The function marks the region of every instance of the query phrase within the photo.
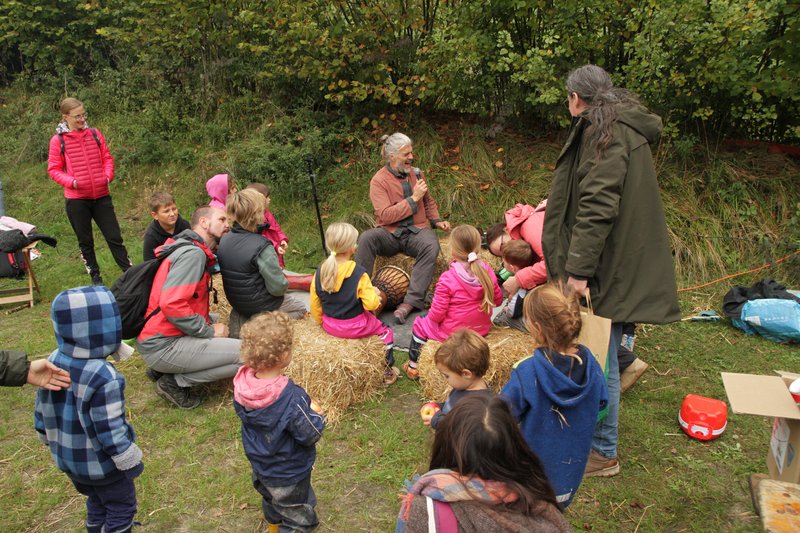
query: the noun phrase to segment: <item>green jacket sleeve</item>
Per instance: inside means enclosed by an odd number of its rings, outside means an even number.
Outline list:
[[[627,145],[622,132],[616,129],[613,141],[606,148],[600,161],[596,160],[594,144],[587,144],[582,151],[582,159],[578,172],[578,207],[572,233],[565,270],[570,274],[588,278],[593,276],[609,235],[619,214],[619,205],[628,168],[629,156]]]
[[[5,386],[21,386],[26,383],[29,366],[27,355],[23,352],[7,350],[0,350],[0,385]]]
[[[267,291],[273,296],[283,296],[288,287],[288,281],[281,268],[278,259],[277,254],[273,246],[266,246],[257,259],[257,264],[260,273],[265,283]]]

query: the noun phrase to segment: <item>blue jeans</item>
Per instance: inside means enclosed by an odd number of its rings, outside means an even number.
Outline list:
[[[124,478],[107,485],[89,485],[72,480],[73,484],[79,492],[87,497],[87,518],[86,522],[87,528],[95,528],[101,525],[103,533],[111,533],[129,530],[133,524],[133,520],[137,510],[136,492],[133,479]]]
[[[252,478],[254,487],[262,496],[262,509],[267,522],[273,524],[280,524],[279,533],[300,532],[310,532],[318,526],[318,519],[314,508],[316,504],[316,497],[310,482],[311,474],[302,480],[292,485],[282,486],[273,486],[274,481],[267,479],[260,479],[254,472]]]
[[[618,350],[621,340],[623,323],[612,323],[609,343],[608,358],[609,367],[607,385],[608,385],[609,405],[607,417],[596,425],[592,440],[591,448],[606,458],[617,458],[619,408],[620,394],[620,379],[618,355]]]

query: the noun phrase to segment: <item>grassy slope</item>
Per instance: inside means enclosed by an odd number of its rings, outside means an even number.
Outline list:
[[[644,328],[635,350],[652,366],[638,385],[624,396],[620,429],[622,474],[609,480],[587,480],[567,515],[576,529],[662,531],[758,531],[760,526],[752,513],[745,475],[764,471],[770,421],[733,414],[723,438],[704,444],[681,435],[676,419],[681,400],[688,392],[724,398],[719,370],[764,373],[775,369],[800,370],[796,348],[744,336],[726,324],[684,323]],[[144,363],[137,357],[118,366],[126,377],[129,415],[145,453],[146,471],[137,483],[140,508],[138,517],[149,531],[256,531],[262,526],[259,499],[249,483],[249,468],[242,452],[230,389],[216,385],[200,409],[182,413],[157,398],[143,374]],[[380,399],[351,409],[339,426],[329,429],[320,444],[314,480],[322,531],[392,531],[401,481],[425,467],[431,437],[415,416],[421,399],[417,385],[403,379]],[[453,120],[408,128],[417,137],[418,161],[429,174],[431,189],[452,222],[486,225],[516,201],[535,202],[545,195],[559,144],[555,141],[530,139],[508,132],[492,145],[484,142],[480,125]],[[711,242],[696,235],[722,233],[732,236],[774,232],[787,225],[787,215],[765,200],[754,205],[747,192],[764,186],[763,175],[782,185],[798,174],[795,164],[769,157],[739,158],[727,163],[746,177],[746,192],[731,191],[727,181],[709,185],[729,194],[728,212],[713,211],[688,185],[694,180],[714,180],[696,170],[666,164],[662,171],[673,242],[680,253],[681,287],[713,278],[729,268],[760,265],[761,250],[748,252],[748,243]],[[0,142],[7,211],[60,238],[57,250],[41,247],[45,257],[34,264],[43,293],[40,306],[0,316],[0,346],[44,355],[54,348],[47,304],[59,290],[87,282],[57,188],[46,176],[44,166],[25,154],[48,136],[35,132],[49,124],[45,112],[35,110],[11,124],[18,135]],[[31,425],[34,389],[0,389],[0,531],[80,531],[85,504],[34,437]],[[211,150],[197,165],[121,165],[113,191],[126,242],[133,257],[140,257],[141,236],[148,221],[143,200],[151,189],[165,187],[174,190],[185,215],[204,198],[203,182],[229,154]],[[362,223],[368,216],[367,181],[378,164],[375,145],[358,141],[350,145],[336,168],[322,169],[319,180],[329,180],[322,207],[326,220],[347,219]],[[281,196],[280,184],[274,183],[274,211],[292,239],[289,267],[301,271],[320,260],[318,234],[309,197],[288,201]],[[681,294],[684,315],[699,309],[720,308],[721,297],[731,284],[757,280],[760,274]],[[108,283],[119,273],[99,234],[99,257]],[[797,284],[796,262],[763,272]],[[124,121],[96,124],[120,147]],[[761,209],[772,214],[764,224],[752,225]],[[782,201],[793,206],[797,196],[782,195]]]

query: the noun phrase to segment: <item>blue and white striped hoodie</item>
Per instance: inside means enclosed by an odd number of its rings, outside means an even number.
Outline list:
[[[142,452],[135,442],[135,432],[125,418],[124,392],[125,379],[106,358],[118,351],[121,341],[121,319],[114,295],[105,287],[93,286],[66,290],[57,295],[52,304],[51,315],[58,347],[49,357],[50,361],[69,372],[72,382],[68,389],[57,391],[39,389],[36,401],[34,423],[40,438],[49,447],[57,466],[71,478],[79,482],[99,485],[111,483],[123,477],[123,472],[137,467],[142,461]]]

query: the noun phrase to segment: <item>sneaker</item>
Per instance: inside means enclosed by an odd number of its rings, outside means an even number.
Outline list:
[[[617,475],[620,470],[620,466],[618,458],[606,458],[594,450],[591,449],[584,473],[584,477],[611,477]]]
[[[404,303],[400,303],[393,314],[398,324],[404,324],[408,316],[414,309],[410,304]]]
[[[394,384],[397,380],[400,374],[400,370],[395,367],[386,367],[384,375],[384,385],[388,386]]]
[[[650,366],[645,362],[638,358],[637,358],[624,370],[620,376],[620,392],[622,393],[631,388],[647,369]]]
[[[92,285],[98,286],[100,285],[104,285],[104,281],[99,273],[92,273],[91,275]]]
[[[419,379],[419,369],[410,366],[408,361],[403,364],[403,370],[408,378],[409,379],[415,381]]]
[[[155,370],[149,367],[146,371],[146,376],[149,380],[153,382],[157,382],[164,374]]]
[[[201,399],[197,395],[193,394],[190,387],[182,387],[178,385],[173,374],[163,374],[155,384],[156,391],[159,396],[169,401],[178,407],[184,409],[191,409],[196,407],[201,403]]]

